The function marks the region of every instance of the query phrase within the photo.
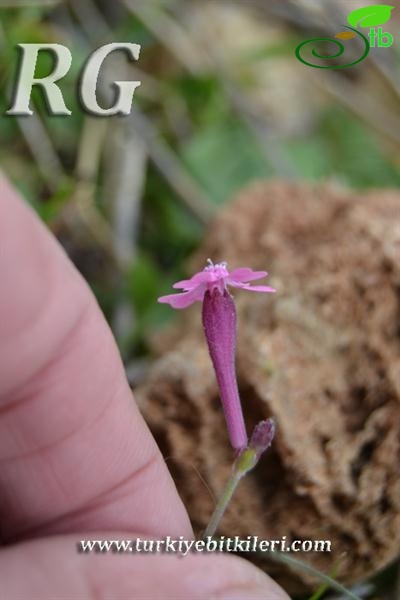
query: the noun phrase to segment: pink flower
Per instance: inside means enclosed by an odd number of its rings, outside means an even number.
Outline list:
[[[191,279],[178,282],[172,287],[184,290],[182,293],[160,297],[159,302],[168,303],[174,308],[182,309],[198,301],[203,301],[202,314],[203,325],[210,355],[218,382],[223,409],[231,444],[233,448],[240,451],[247,447],[248,439],[239,394],[235,369],[236,331],[236,311],[234,301],[227,289],[227,285],[252,291],[267,292],[276,292],[273,288],[266,286],[251,286],[248,282],[265,277],[267,273],[263,271],[256,272],[249,268],[239,268],[229,272],[227,268],[227,263],[223,262],[215,265],[209,260],[209,265],[201,272],[195,274]],[[257,441],[261,436],[257,429],[256,443],[257,447],[256,452],[262,453],[263,439],[261,445]]]
[[[248,282],[260,279],[268,275],[266,271],[254,271],[249,268],[237,268],[230,272],[228,270],[226,261],[214,265],[209,258],[209,265],[204,270],[197,273],[190,279],[177,282],[172,287],[176,289],[182,289],[183,292],[160,297],[157,302],[170,304],[174,309],[183,309],[198,301],[203,301],[206,292],[217,289],[222,293],[230,286],[256,292],[275,292],[276,290],[270,286],[258,285],[253,286]]]

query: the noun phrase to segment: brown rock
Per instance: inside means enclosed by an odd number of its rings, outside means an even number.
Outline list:
[[[233,291],[238,305],[238,378],[249,433],[256,422],[271,415],[277,420],[277,434],[271,450],[240,486],[218,532],[223,535],[255,535],[267,539],[294,539],[331,540],[333,552],[295,555],[327,573],[337,566],[337,578],[348,584],[372,575],[398,556],[400,545],[400,402],[400,193],[384,190],[356,194],[333,186],[275,182],[258,184],[247,190],[217,218],[191,267],[198,271],[209,256],[215,261],[228,260],[230,267],[247,266],[270,271],[268,282],[279,290],[275,296]],[[142,409],[162,448],[197,532],[204,529],[214,506],[212,495],[218,496],[230,472],[232,458],[213,373],[201,329],[198,304],[181,316],[179,340],[156,362],[148,381],[137,393]],[[282,565],[272,564],[267,569],[290,591],[299,590],[299,579],[306,585],[314,582],[303,572],[292,576]]]

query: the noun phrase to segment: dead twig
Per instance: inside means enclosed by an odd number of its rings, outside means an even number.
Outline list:
[[[38,115],[35,113],[27,117],[17,117],[17,123],[29,149],[36,162],[43,179],[51,192],[55,192],[58,188],[61,181],[65,174],[60,160],[47,131]]]
[[[146,145],[148,153],[151,159],[187,208],[199,221],[205,224],[208,222],[214,213],[214,208],[210,202],[203,193],[196,181],[183,169],[180,160],[162,139],[154,125],[136,105],[132,110],[132,115],[128,125],[136,130],[144,141]]]
[[[369,127],[373,128],[383,137],[396,146],[400,146],[400,120],[397,116],[386,111],[383,117],[379,119],[373,118],[378,114],[382,115],[379,104],[374,98],[365,95],[343,79],[338,77],[332,77],[332,83],[321,79],[317,85],[351,112],[359,119],[366,123]]]
[[[0,0],[0,8],[9,9],[19,8],[42,7],[52,7],[61,4],[64,0]]]
[[[108,165],[106,171],[108,175],[105,184],[105,194],[110,197],[113,213],[112,217],[115,243],[115,250],[121,262],[130,265],[136,251],[136,241],[141,202],[145,181],[147,157],[146,147],[142,140],[130,127],[126,127],[126,121],[122,119],[115,123],[116,129],[108,149],[106,158]]]
[[[112,223],[114,250],[123,269],[126,270],[135,261],[139,218],[144,187],[147,161],[147,153],[145,145],[140,137],[126,125],[125,119],[117,119],[114,124],[112,139],[108,145],[105,159],[107,164],[104,195],[109,198],[112,209]],[[125,298],[121,298],[116,304],[112,321],[113,330],[118,340],[123,340],[127,333],[133,331],[135,323],[135,315],[132,303]]]

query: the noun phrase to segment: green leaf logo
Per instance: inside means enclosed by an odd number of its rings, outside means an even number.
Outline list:
[[[385,5],[372,5],[367,7],[361,8],[353,11],[349,14],[348,19],[349,24],[354,27],[360,26],[361,27],[373,27],[381,25],[387,22],[390,18],[392,10],[395,6]]]

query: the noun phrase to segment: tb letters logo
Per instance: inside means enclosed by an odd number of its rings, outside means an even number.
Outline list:
[[[382,25],[389,21],[393,7],[389,5],[373,5],[352,11],[348,17],[348,22],[350,26],[343,25],[348,31],[341,32],[334,36],[337,39],[327,38],[316,38],[302,42],[296,49],[295,53],[298,60],[308,66],[321,69],[340,69],[355,65],[366,58],[371,48],[377,47],[386,48],[392,45],[393,41],[393,37],[390,33],[383,31]],[[317,65],[304,58],[303,51],[304,47],[315,42],[330,42],[335,44],[339,49],[337,53],[329,56],[320,54],[313,48],[312,55],[319,59],[335,59],[340,57],[345,51],[345,45],[340,40],[349,40],[358,36],[362,42],[362,54],[360,58],[349,63],[341,65]],[[358,30],[357,27],[370,29],[365,34]]]

